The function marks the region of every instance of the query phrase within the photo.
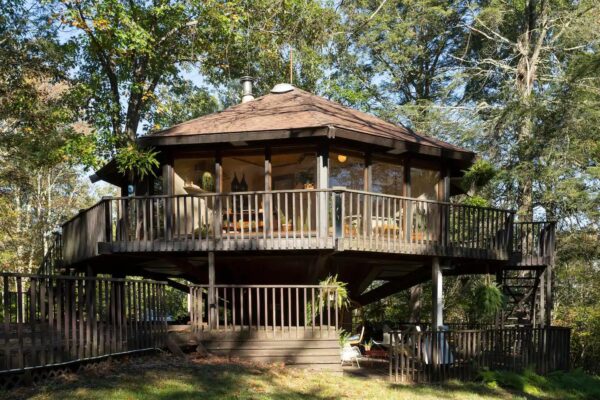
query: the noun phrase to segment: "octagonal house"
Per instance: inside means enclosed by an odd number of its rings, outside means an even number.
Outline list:
[[[339,302],[336,285],[319,284],[330,275],[347,284],[351,307],[367,304],[431,279],[433,284],[432,326],[442,326],[442,276],[449,275],[494,273],[510,299],[501,319],[504,324],[543,324],[549,321],[550,280],[546,277],[554,255],[554,227],[553,223],[516,221],[514,211],[454,204],[450,197],[461,193],[460,178],[474,161],[475,153],[284,84],[276,85],[269,94],[253,100],[248,81],[243,103],[139,138],[139,144],[159,151],[160,168],[155,176],[131,180],[119,174],[113,161],[95,173],[92,180],[102,180],[121,187],[121,197],[105,198],[62,225],[62,269],[117,277],[140,276],[168,281],[175,287],[190,292],[191,327],[195,338],[214,352],[258,359],[333,367],[339,363],[338,333],[342,323],[349,324],[349,312]],[[515,271],[530,282],[521,289],[510,283]],[[195,284],[189,289],[172,278],[183,278]]]

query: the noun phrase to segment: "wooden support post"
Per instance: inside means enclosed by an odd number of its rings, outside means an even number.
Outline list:
[[[329,153],[328,144],[324,142],[319,146],[317,158],[317,189],[327,189],[328,187]],[[319,196],[318,219],[318,231],[320,242],[326,239],[328,235],[328,198],[327,193],[321,192],[317,195]]]
[[[544,273],[545,277],[545,287],[541,287],[542,295],[545,299],[545,311],[542,317],[544,321],[546,327],[550,327],[552,322],[552,307],[553,303],[552,292],[552,270],[553,264],[549,263],[546,267],[546,269]]]
[[[268,195],[264,195],[263,202],[263,230],[267,233],[267,237],[271,237],[271,209],[272,197],[269,193]],[[265,154],[264,173],[265,177],[264,188],[265,191],[272,191],[272,169],[271,154],[271,150],[270,146],[265,146]]]
[[[170,156],[167,161],[163,166],[162,174],[163,186],[163,194],[171,196],[174,192],[173,181],[174,179],[173,162]],[[166,226],[165,233],[165,240],[170,240],[172,237],[173,217],[173,200],[170,196],[165,199]]]
[[[223,230],[222,226],[223,220],[223,215],[222,196],[215,196],[214,213],[213,211],[214,217],[213,223],[214,231],[212,237],[215,241],[213,245],[215,249],[218,245],[222,246],[222,241],[219,240],[221,237]],[[215,158],[215,193],[223,193],[223,177],[222,156],[220,151],[217,151]],[[210,254],[209,257],[210,260]]]
[[[215,329],[218,316],[217,311],[217,306],[215,284],[215,257],[214,252],[208,252],[208,282],[209,286],[208,295],[208,305],[209,307],[208,314],[209,319],[208,324],[211,330]]]
[[[443,323],[443,280],[441,268],[440,261],[438,257],[433,257],[432,262],[432,329],[437,330]]]

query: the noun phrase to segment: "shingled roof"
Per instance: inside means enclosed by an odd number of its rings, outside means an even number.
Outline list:
[[[335,136],[335,132],[352,132],[355,138],[359,137],[384,139],[385,144],[400,142],[463,153],[473,155],[470,151],[413,131],[405,126],[393,124],[369,114],[355,110],[297,88],[289,86],[291,90],[283,93],[271,93],[249,102],[236,105],[219,112],[197,118],[145,136],[140,140],[156,144],[177,144],[206,142],[209,136],[244,133],[247,140],[252,140],[252,136],[257,135],[256,139],[266,139],[264,132],[296,132],[324,128],[328,129],[327,137]],[[218,142],[220,137],[213,137],[210,142]]]

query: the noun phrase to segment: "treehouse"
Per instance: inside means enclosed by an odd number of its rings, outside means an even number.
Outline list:
[[[249,350],[241,345],[240,335],[258,340],[294,340],[290,347],[307,349],[307,340],[328,340],[329,347],[317,345],[312,353],[297,353],[296,361],[308,363],[339,361],[336,337],[342,318],[335,287],[318,285],[325,277],[334,276],[346,283],[353,306],[368,304],[431,279],[434,285],[432,327],[442,326],[442,276],[468,274],[496,274],[511,302],[501,321],[507,325],[548,324],[550,293],[549,269],[554,255],[554,223],[518,221],[513,210],[463,205],[452,201],[452,197],[462,193],[461,178],[476,156],[470,151],[316,96],[287,84],[277,84],[267,95],[253,99],[251,81],[245,80],[243,103],[139,138],[139,144],[159,151],[160,168],[155,175],[136,180],[118,173],[113,161],[95,173],[93,180],[103,180],[121,188],[121,197],[107,197],[62,225],[62,269],[117,277],[136,276],[162,280],[181,288],[173,278],[184,278],[192,283],[192,327],[199,338],[225,354],[246,351],[257,357],[293,354],[277,348],[268,353],[264,343]],[[376,280],[383,284],[370,289]]]

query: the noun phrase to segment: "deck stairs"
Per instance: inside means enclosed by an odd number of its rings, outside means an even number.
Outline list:
[[[505,306],[499,317],[501,320],[501,326],[508,327],[514,327],[535,326],[542,317],[540,314],[541,292],[540,284],[545,268],[520,269],[504,268],[499,275],[500,286],[505,297]]]

